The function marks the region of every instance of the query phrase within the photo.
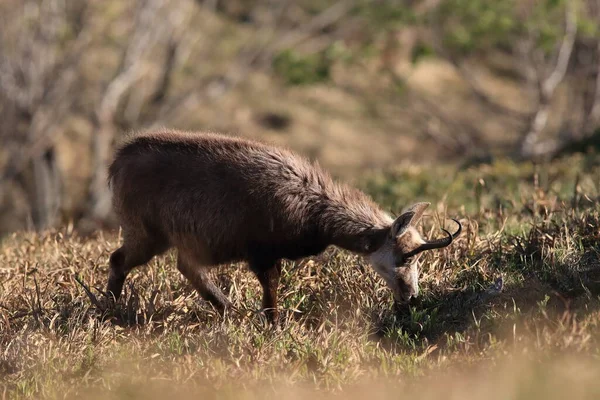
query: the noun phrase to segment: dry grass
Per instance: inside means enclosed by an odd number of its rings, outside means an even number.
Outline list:
[[[280,293],[284,320],[279,328],[271,328],[259,312],[260,286],[244,266],[227,266],[216,271],[219,284],[229,295],[237,310],[222,318],[197,296],[174,267],[174,254],[168,254],[135,271],[126,284],[126,293],[116,307],[104,311],[92,303],[76,278],[85,283],[100,300],[106,279],[109,254],[119,243],[118,233],[99,233],[94,237],[82,238],[68,228],[43,234],[19,233],[5,239],[0,248],[0,392],[3,398],[157,398],[287,398],[343,396],[387,398],[401,394],[418,398],[564,398],[594,398],[598,395],[600,303],[597,296],[600,208],[589,200],[598,196],[589,182],[598,182],[594,158],[583,161],[573,158],[553,167],[553,185],[540,186],[534,167],[520,166],[512,176],[505,164],[468,170],[454,175],[454,185],[443,193],[427,193],[427,198],[443,200],[451,190],[455,200],[463,198],[469,211],[454,206],[450,215],[461,215],[466,233],[449,248],[425,256],[421,275],[422,297],[408,308],[394,308],[389,291],[360,258],[332,248],[319,257],[285,265]],[[388,189],[378,179],[367,185],[380,200],[393,193],[397,174],[387,175]],[[472,182],[472,178],[506,185],[487,189],[469,183],[456,188],[456,182]],[[574,192],[571,169],[581,161],[586,166]],[[442,214],[425,222],[425,230],[434,233]],[[414,181],[426,180],[428,171],[412,172]],[[503,180],[492,180],[498,169],[505,171]],[[423,195],[422,188],[411,190],[415,198]],[[514,207],[496,205],[499,197]]]

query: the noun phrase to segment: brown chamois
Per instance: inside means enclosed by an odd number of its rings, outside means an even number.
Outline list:
[[[122,226],[124,244],[111,255],[107,290],[116,299],[120,296],[126,276],[135,267],[146,263],[154,256],[174,247],[178,250],[177,268],[193,285],[201,295],[218,309],[224,310],[230,302],[209,278],[206,267],[231,262],[246,261],[259,280],[264,292],[262,304],[270,321],[277,320],[277,288],[280,276],[282,259],[293,260],[320,253],[331,244],[368,257],[374,269],[385,281],[398,301],[405,302],[418,294],[417,257],[422,251],[449,246],[460,233],[460,223],[455,235],[445,231],[448,237],[431,241],[424,240],[415,227],[429,203],[417,203],[394,220],[361,191],[336,182],[318,166],[287,150],[258,142],[223,135],[162,130],[143,133],[135,136],[117,150],[115,159],[109,169],[109,182],[113,192],[113,205]]]

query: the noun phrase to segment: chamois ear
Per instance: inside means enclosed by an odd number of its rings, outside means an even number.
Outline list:
[[[425,210],[429,207],[430,203],[428,202],[420,202],[414,204],[404,211],[394,222],[391,229],[391,234],[393,237],[397,237],[403,234],[409,226],[414,225],[421,219]]]
[[[431,203],[427,202],[420,202],[414,204],[405,210],[404,213],[411,212],[415,214],[412,220],[411,224],[417,224],[422,217],[425,210],[429,207]]]
[[[416,213],[412,211],[407,211],[402,214],[396,219],[392,225],[390,234],[391,233],[392,237],[397,237],[403,234],[412,223],[416,216]]]

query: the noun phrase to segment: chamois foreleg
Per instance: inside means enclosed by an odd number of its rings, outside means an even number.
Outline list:
[[[130,271],[136,267],[145,264],[155,256],[165,252],[169,247],[167,243],[159,240],[135,236],[126,233],[123,246],[111,254],[110,259],[110,268],[107,288],[107,292],[114,297],[115,300],[120,297],[125,280]]]
[[[281,271],[281,260],[275,261],[250,261],[250,268],[256,275],[263,289],[262,307],[269,322],[276,323],[278,319],[277,300],[277,292]]]

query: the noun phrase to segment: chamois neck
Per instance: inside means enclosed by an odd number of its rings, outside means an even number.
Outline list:
[[[356,253],[368,254],[376,250],[389,232],[393,219],[383,211],[363,193],[351,188],[340,187],[341,195],[329,197],[324,203],[322,211],[319,216],[321,229],[329,239],[331,244]]]

